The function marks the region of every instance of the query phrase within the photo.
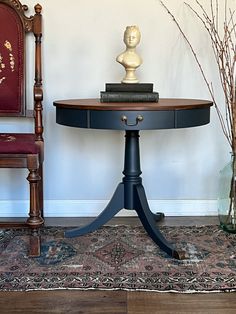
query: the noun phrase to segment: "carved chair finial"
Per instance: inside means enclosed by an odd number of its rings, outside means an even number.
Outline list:
[[[42,9],[42,6],[40,4],[36,4],[34,8],[35,9],[35,13],[38,14],[40,14]]]

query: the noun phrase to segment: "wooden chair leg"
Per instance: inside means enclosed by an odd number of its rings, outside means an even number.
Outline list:
[[[39,230],[42,225],[44,221],[41,216],[40,208],[39,203],[39,182],[41,179],[39,175],[38,165],[35,161],[35,159],[29,159],[28,162],[29,176],[28,174],[27,180],[29,181],[30,189],[30,206],[29,217],[27,220],[27,224],[31,229],[30,243],[29,256],[33,257],[40,256],[40,230]]]
[[[41,252],[41,245],[40,232],[39,228],[35,229],[37,228],[31,230],[31,233],[29,241],[29,247],[28,256],[31,257],[36,257],[40,256]]]
[[[43,188],[43,168],[42,163],[40,163],[39,170],[39,174],[41,178],[41,179],[38,184],[39,184],[39,206],[41,214],[41,217],[44,218],[44,205],[43,198],[44,200],[43,191],[44,193]]]

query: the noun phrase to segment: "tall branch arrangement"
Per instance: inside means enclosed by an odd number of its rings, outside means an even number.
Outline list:
[[[186,1],[185,4],[195,15],[201,22],[208,34],[210,38],[215,59],[225,100],[225,110],[223,114],[215,97],[212,83],[208,81],[207,77],[196,53],[191,43],[173,14],[170,11],[162,0],[159,0],[162,5],[171,17],[189,46],[206,84],[219,117],[223,132],[227,140],[231,147],[233,153],[236,155],[236,87],[235,89],[236,81],[236,34],[235,11],[229,8],[227,0],[221,0],[221,4],[220,6],[218,0],[210,0],[208,10],[197,0],[195,0],[196,9]],[[224,20],[221,24],[219,12],[223,4],[224,16]]]

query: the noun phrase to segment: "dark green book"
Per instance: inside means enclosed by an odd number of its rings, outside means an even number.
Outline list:
[[[138,83],[132,84],[134,83],[129,84],[121,83],[106,83],[106,92],[153,92],[153,84],[151,83]]]
[[[132,92],[108,92],[102,91],[100,94],[100,102],[106,103],[113,102],[158,102],[159,98],[159,94],[156,92],[140,92],[136,93]]]

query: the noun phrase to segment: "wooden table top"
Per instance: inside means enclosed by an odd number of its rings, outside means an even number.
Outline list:
[[[99,99],[74,99],[62,100],[54,101],[53,105],[59,108],[63,108],[83,110],[111,110],[117,111],[122,110],[133,111],[143,111],[172,110],[195,109],[205,108],[212,106],[213,102],[208,100],[192,99],[185,99],[177,98],[179,99],[169,98],[163,98],[158,100],[160,102],[148,102],[120,103],[122,102],[116,103],[101,103]]]

